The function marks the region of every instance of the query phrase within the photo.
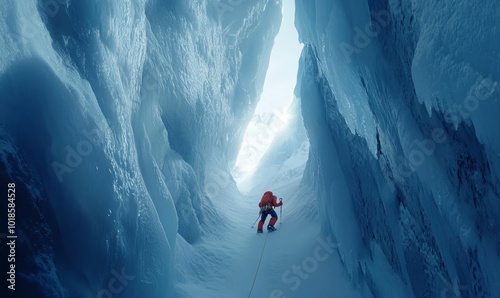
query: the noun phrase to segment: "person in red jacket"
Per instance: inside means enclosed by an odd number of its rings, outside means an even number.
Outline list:
[[[262,234],[263,230],[263,226],[265,222],[267,215],[271,214],[272,217],[269,222],[267,229],[270,232],[277,230],[274,225],[277,221],[278,217],[276,213],[272,207],[277,207],[282,206],[283,203],[281,198],[279,204],[277,201],[277,197],[273,195],[272,191],[266,191],[263,196],[259,204],[260,209],[261,219],[259,222],[257,232]]]

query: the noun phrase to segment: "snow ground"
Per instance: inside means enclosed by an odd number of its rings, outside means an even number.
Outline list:
[[[176,284],[178,297],[303,297],[311,295],[315,297],[362,297],[352,287],[342,271],[342,266],[336,248],[338,244],[330,242],[330,246],[324,244],[329,242],[321,232],[320,224],[315,216],[307,208],[316,208],[315,203],[306,203],[300,192],[300,176],[288,181],[272,191],[278,196],[283,198],[283,216],[276,225],[279,231],[271,233],[256,234],[256,226],[250,228],[258,215],[258,203],[262,193],[254,189],[251,194],[231,194],[229,186],[223,192],[227,194],[220,200],[214,202],[217,209],[222,210],[225,217],[213,234],[207,236],[202,243],[195,245],[188,253],[179,251],[175,254],[198,261],[197,255],[210,251],[209,261],[203,256],[203,262],[210,262],[208,276],[200,270],[199,262],[193,261],[193,267],[184,275],[191,278]],[[294,266],[299,266],[304,269],[294,273]],[[262,260],[259,268],[259,259],[263,250]],[[280,209],[276,208],[279,217]]]

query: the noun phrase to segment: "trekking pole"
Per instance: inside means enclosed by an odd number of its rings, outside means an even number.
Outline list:
[[[280,225],[282,222],[282,204],[280,207]],[[282,198],[280,198],[280,202],[282,202]]]
[[[259,215],[254,223],[251,227],[252,228],[254,228],[255,223],[257,222],[260,217],[260,213]]]

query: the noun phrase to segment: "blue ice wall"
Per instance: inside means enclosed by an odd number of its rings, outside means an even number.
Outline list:
[[[181,237],[189,244],[196,244],[206,232],[205,226],[219,218],[211,202],[217,198],[218,177],[211,177],[208,169],[226,172],[234,159],[246,124],[251,116],[262,87],[272,42],[280,23],[281,1],[261,1],[255,2],[221,1],[33,1],[5,2],[0,5],[0,106],[0,146],[2,190],[8,181],[16,183],[18,194],[18,253],[24,256],[18,261],[18,290],[21,297],[170,297],[173,291],[176,238]]]
[[[296,22],[301,40],[305,45],[301,60],[297,95],[301,100],[302,111],[311,146],[304,184],[318,189],[317,199],[325,233],[331,234],[340,245],[339,253],[352,284],[362,290],[367,297],[495,297],[500,295],[498,267],[500,263],[499,206],[499,138],[497,113],[500,108],[499,35],[499,11],[495,1],[469,1],[446,3],[439,1],[307,1],[297,0]]]

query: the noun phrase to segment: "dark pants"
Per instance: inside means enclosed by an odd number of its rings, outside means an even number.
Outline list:
[[[274,209],[270,209],[269,211],[265,212],[262,213],[261,220],[259,221],[258,228],[260,231],[263,227],[263,226],[268,214],[270,214],[272,217],[269,223],[269,225],[274,226],[278,218],[278,217]]]

